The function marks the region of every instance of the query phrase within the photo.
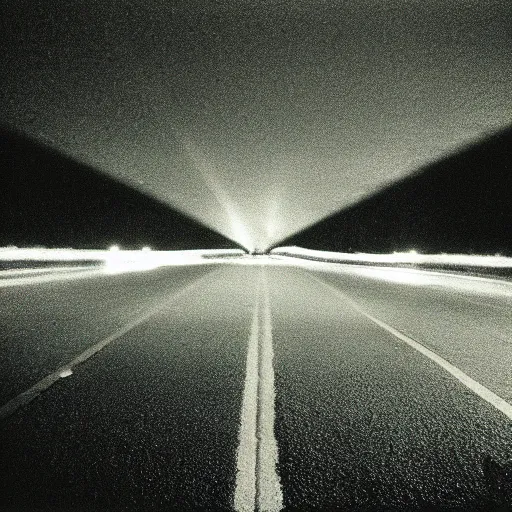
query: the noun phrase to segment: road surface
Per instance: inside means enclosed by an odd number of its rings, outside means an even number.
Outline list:
[[[0,510],[334,510],[377,511],[386,510],[431,511],[510,510],[512,501],[512,284],[420,271],[349,266],[292,261],[285,258],[249,257],[218,264],[168,267],[142,272],[110,274],[86,271],[67,276],[18,278],[11,286],[0,280],[0,325],[2,357],[0,361]]]

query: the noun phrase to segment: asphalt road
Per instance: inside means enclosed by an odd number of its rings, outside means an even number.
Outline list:
[[[424,272],[290,261],[285,258],[256,257],[206,265],[168,267],[148,271],[107,275],[97,272],[16,281],[11,287],[0,281],[0,510],[238,510],[471,511],[512,510],[512,284]]]

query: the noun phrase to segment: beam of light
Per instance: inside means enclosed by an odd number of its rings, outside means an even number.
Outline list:
[[[211,258],[231,256],[242,256],[244,252],[238,249],[214,250],[160,251],[125,251],[120,249],[114,250],[80,250],[67,248],[59,249],[37,248],[20,248],[9,246],[0,249],[0,261],[45,261],[49,262],[70,261],[99,261],[114,260],[123,258],[127,261],[135,261],[139,259],[151,259],[161,264],[188,260],[193,261],[199,258]],[[342,253],[310,250],[297,247],[279,247],[272,250],[271,254],[277,256],[291,256],[308,259],[338,263],[405,264],[411,263],[448,266],[458,266],[498,268],[512,268],[512,258],[496,255],[491,255],[422,254],[400,253],[386,254]]]
[[[367,268],[352,268],[347,271],[352,274],[356,274],[362,277],[366,277],[374,279],[382,280],[393,283],[417,286],[427,286],[435,284],[432,280],[431,276],[424,272],[417,272],[413,270],[374,268],[369,267]]]
[[[181,136],[180,139],[186,152],[187,156],[201,176],[204,182],[213,195],[220,206],[224,211],[230,224],[230,228],[228,231],[233,234],[231,238],[237,242],[249,251],[255,250],[255,242],[248,230],[247,225],[242,219],[233,202],[222,186],[218,177],[218,172],[212,163],[203,156],[189,138]],[[223,229],[223,233],[227,232]]]
[[[311,250],[298,247],[279,247],[272,250],[270,254],[304,258],[337,263],[388,264],[396,265],[401,264],[434,265],[459,267],[463,266],[474,267],[501,268],[512,268],[512,258],[495,255],[475,255],[453,254],[421,254],[416,251],[402,252],[395,252],[391,254],[347,253]]]
[[[66,30],[67,45],[54,36],[71,22],[74,3],[46,2],[44,15],[36,9],[22,9],[19,2],[5,2],[2,13],[17,21],[4,30],[8,46],[16,49],[16,58],[7,52],[0,53],[9,101],[2,102],[2,123],[34,137],[68,155],[181,210],[248,248],[272,245],[402,179],[484,135],[509,126],[512,112],[508,84],[511,70],[508,0],[438,2],[401,2],[383,1],[300,2],[302,15],[283,18],[284,2],[251,2],[251,9],[240,9],[239,2],[208,2],[209,16],[205,16],[205,2],[193,2],[177,17],[159,9],[175,9],[173,2],[131,2],[128,10],[123,2],[88,2],[90,31]],[[172,133],[179,125],[200,145],[208,164],[191,169]],[[264,204],[270,187],[279,185],[283,194],[279,222],[267,226]],[[30,43],[33,26],[44,26],[35,45]],[[106,48],[114,48],[120,65],[112,66]],[[113,20],[124,30],[103,30]],[[341,19],[351,30],[337,30]],[[69,62],[76,63],[75,73],[69,74]],[[189,154],[198,152],[189,142]],[[381,7],[400,4],[400,9]]]
[[[166,266],[196,265],[227,261],[230,258],[240,257],[246,254],[241,249],[201,250],[165,251],[152,251],[147,247],[142,250],[122,250],[117,247],[116,249],[100,250],[52,249],[15,248],[8,247],[0,250],[0,261],[11,262],[33,262],[37,267],[36,262],[46,262],[58,264],[60,262],[77,263],[86,262],[90,265],[91,269],[99,267],[102,271],[108,274],[116,274],[130,272],[147,271]],[[76,267],[69,267],[70,271]]]
[[[113,253],[110,252],[104,255],[104,264],[103,269],[106,274],[115,274],[131,272],[150,271],[161,267],[176,266],[188,266],[227,261],[224,258],[237,257],[244,255],[244,251],[233,249],[235,250],[195,250],[173,251],[149,251],[145,250],[137,251],[121,251]]]
[[[282,200],[281,195],[275,189],[269,195],[265,227],[265,231],[267,242],[265,250],[269,248],[268,241],[273,240],[280,236],[279,234],[282,223],[281,213],[282,211]]]
[[[148,258],[142,251],[134,253],[130,252],[113,251],[113,254],[107,255],[104,260],[104,272],[108,274],[112,274],[129,272],[146,271],[153,270],[161,266],[161,262],[154,258]]]

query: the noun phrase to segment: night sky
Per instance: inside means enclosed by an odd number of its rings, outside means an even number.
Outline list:
[[[383,253],[415,251],[430,254],[443,253],[500,255],[512,257],[512,126],[502,132],[461,150],[428,166],[350,207],[323,220],[286,240],[282,244],[329,251]]]
[[[0,123],[44,143],[71,158],[199,220],[247,248],[267,247],[331,214],[352,205],[391,184],[509,126],[512,119],[510,84],[512,77],[512,7],[508,0],[460,0],[254,1],[90,0],[84,1],[19,0],[2,3],[0,68],[3,76]]]
[[[0,188],[2,196],[0,203],[0,248],[12,245],[19,247],[50,247],[84,249],[106,249],[116,244],[124,249],[140,249],[148,246],[153,249],[170,250],[233,248],[237,246],[230,240],[164,204],[103,174],[21,134],[0,129]]]

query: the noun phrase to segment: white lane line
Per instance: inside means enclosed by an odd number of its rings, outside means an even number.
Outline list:
[[[258,393],[258,380],[259,366],[258,362],[259,340],[259,289],[258,291],[253,316],[247,354],[245,386],[242,404],[241,423],[239,434],[239,444],[237,458],[237,470],[234,503],[235,510],[242,512],[254,512],[256,499],[256,456],[258,444],[257,437]]]
[[[11,279],[18,276],[32,276],[35,274],[45,274],[57,272],[71,272],[75,271],[91,269],[91,265],[85,266],[67,267],[63,266],[57,267],[26,268],[18,269],[12,269],[0,270],[0,279]]]
[[[272,333],[270,303],[266,274],[263,268],[262,299],[262,311],[260,339],[259,390],[258,396],[259,400],[258,433],[257,482],[257,503],[259,512],[277,512],[283,508],[283,499],[281,486],[277,472],[278,448],[274,433],[275,411],[275,398]]]
[[[274,424],[275,414],[274,410],[275,398],[270,308],[268,290],[263,267],[262,275],[258,286],[247,353],[246,376],[242,406],[240,431],[239,436],[240,440],[237,457],[237,469],[234,508],[239,512],[279,512],[283,506],[282,492],[277,471],[278,451],[274,433]]]
[[[413,339],[407,336],[381,320],[371,315],[362,309],[361,306],[335,287],[311,274],[307,273],[311,278],[322,284],[338,295],[345,301],[355,310],[377,325],[384,329],[422,354],[437,364],[452,375],[474,393],[479,396],[505,415],[512,420],[512,405],[475,380],[443,358]]]
[[[33,276],[17,277],[2,277],[0,280],[0,288],[15,287],[30,285],[34,285],[43,283],[75,280],[106,275],[103,269],[99,267],[78,267],[71,270],[67,270],[47,272]]]
[[[207,276],[203,275],[188,285],[175,292],[171,293],[168,299],[158,306],[133,320],[106,338],[88,348],[70,362],[60,367],[52,373],[39,381],[27,390],[13,398],[0,408],[0,421],[6,419],[23,406],[27,405],[56,382],[62,378],[68,377],[72,375],[74,367],[84,362],[111,343],[124,335],[137,326],[143,323],[156,314],[168,306],[168,301],[177,299],[180,296],[198,286],[200,281]]]

